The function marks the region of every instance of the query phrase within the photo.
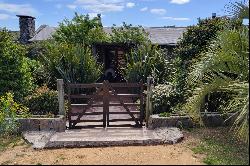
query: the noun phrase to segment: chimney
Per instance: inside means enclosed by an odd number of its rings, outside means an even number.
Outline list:
[[[216,13],[212,13],[212,17],[213,19],[216,18]]]
[[[97,14],[97,17],[99,21],[99,23],[102,27],[102,23],[101,14]]]
[[[29,39],[32,39],[30,38],[34,37],[35,33],[35,20],[36,18],[31,16],[23,15],[17,15],[18,18],[19,16],[19,23],[20,33],[20,37],[19,39],[20,43],[25,44],[27,44]]]

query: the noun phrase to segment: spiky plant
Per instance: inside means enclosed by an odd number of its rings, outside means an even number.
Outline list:
[[[230,2],[226,7],[226,12],[231,16],[234,18],[241,19],[249,19],[249,0],[243,0],[245,1],[236,2],[238,1],[234,2]]]
[[[231,97],[230,101],[223,106],[226,111],[234,112],[238,115],[233,126],[239,136],[243,136],[248,143],[249,141],[249,134],[248,130],[249,118],[249,104],[248,100],[249,96],[248,89],[249,91],[249,62],[248,64],[249,56],[249,30],[246,28],[238,30],[226,30],[222,32],[217,38],[210,46],[208,50],[204,55],[202,59],[195,64],[192,68],[192,70],[189,74],[189,83],[195,87],[193,90],[193,96],[189,98],[185,106],[190,112],[196,120],[201,120],[200,116],[200,111],[204,102],[205,96],[214,92],[227,92]]]

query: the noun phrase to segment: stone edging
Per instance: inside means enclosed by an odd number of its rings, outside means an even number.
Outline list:
[[[36,116],[29,118],[18,118],[17,120],[19,124],[19,132],[30,131],[47,131],[64,132],[66,129],[66,121],[65,116],[61,115],[59,115],[59,116],[55,118],[51,118],[35,117]]]
[[[165,117],[161,117],[157,114],[155,115],[151,115],[149,119],[148,129],[153,129],[161,127],[172,127],[187,128],[191,128],[195,126],[195,124],[194,124],[189,116],[175,116]],[[233,123],[233,119],[230,120],[225,122],[229,117],[233,115],[234,114],[229,114],[225,115],[216,113],[209,113],[207,114],[202,114],[202,117],[204,125],[208,127],[212,127],[227,126]]]

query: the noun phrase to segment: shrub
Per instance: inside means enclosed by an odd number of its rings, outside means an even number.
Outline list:
[[[8,31],[4,29],[5,30],[0,30],[0,64],[0,95],[4,94],[7,92],[12,91],[16,100],[21,101],[23,97],[27,95],[31,92],[34,87],[32,75],[30,69],[30,67],[28,63],[29,59],[25,57],[26,52],[25,48],[21,45],[16,43],[13,41],[13,37],[11,35]]]
[[[31,113],[34,115],[46,115],[50,114],[57,115],[59,111],[59,106],[57,92],[49,89],[47,86],[43,86],[36,89],[33,94],[26,97],[25,98],[25,105],[29,108]]]
[[[177,71],[171,76],[175,83],[178,93],[179,91],[181,96],[179,102],[184,103],[191,94],[189,90],[192,90],[194,87],[188,84],[188,74],[191,69],[192,65],[199,61],[205,56],[201,53],[208,51],[210,43],[216,38],[219,33],[228,28],[231,29],[237,28],[236,29],[240,28],[240,22],[236,20],[231,20],[227,18],[222,17],[218,17],[213,19],[208,18],[204,19],[200,19],[197,25],[192,26],[188,27],[186,32],[183,34],[183,38],[179,41],[177,46],[174,51],[175,57],[174,64]]]
[[[134,27],[130,24],[129,25],[124,22],[123,21],[123,26],[119,27],[116,27],[115,24],[112,28],[112,33],[110,34],[110,38],[111,42],[118,43],[131,43],[140,45],[142,44],[149,43],[150,41],[148,36],[150,35],[144,30],[144,29],[142,26]]]
[[[90,19],[89,15],[80,15],[76,13],[73,19],[72,20],[64,19],[59,25],[59,27],[53,37],[57,42],[62,43],[78,44],[82,44],[84,43],[86,47],[90,47],[93,43],[106,41],[107,40],[107,36],[105,32],[103,30],[102,25],[98,17],[94,17],[93,19]]]
[[[22,105],[15,102],[13,98],[13,94],[11,93],[6,93],[6,94],[0,97],[0,135],[8,135],[16,133],[19,125],[16,119],[18,118],[16,117],[28,117],[29,115],[29,109],[26,107]]]
[[[92,54],[90,49],[87,46],[85,50],[82,45],[75,45],[63,43],[53,42],[52,43],[48,43],[46,52],[43,56],[44,60],[43,61],[45,68],[49,71],[54,83],[56,83],[56,78],[60,78],[64,79],[65,82],[70,83],[91,83],[96,82],[96,80],[100,77],[102,66],[98,64],[95,58]]]
[[[145,83],[147,79],[148,76],[153,76],[156,83],[160,83],[163,84],[168,81],[168,76],[169,76],[172,69],[170,68],[169,63],[165,58],[165,54],[162,49],[156,46],[154,46],[150,44],[144,44],[133,50],[132,49],[131,53],[127,55],[127,66],[124,70],[124,74],[126,78],[129,82],[138,82],[141,80]]]
[[[48,72],[50,76],[49,85],[54,88],[56,87],[56,79],[61,78],[68,83],[91,83],[95,82],[100,77],[101,71],[102,66],[98,64],[95,58],[92,54],[92,44],[99,42],[107,41],[108,37],[103,30],[101,23],[98,17],[92,19],[87,15],[80,15],[76,13],[75,14],[74,18],[71,20],[66,19],[61,22],[56,32],[53,36],[52,40],[43,43],[42,49],[41,54],[42,52],[41,61]]]
[[[237,117],[234,126],[241,138],[243,135],[247,142],[249,142],[249,29],[245,27],[240,30],[236,29],[232,30],[228,29],[220,33],[216,40],[209,45],[208,51],[203,53],[203,58],[193,66],[188,78],[190,84],[197,87],[192,92],[192,96],[187,101],[185,107],[196,120],[202,120],[200,116],[200,112],[203,108],[205,104],[205,96],[210,95],[210,99],[215,103],[220,104],[224,111],[232,112],[236,112]],[[228,101],[221,102],[218,93],[224,99],[228,99]]]
[[[210,19],[200,19],[197,25],[188,27],[187,31],[183,34],[183,39],[178,42],[178,45],[175,51],[176,55],[181,57],[181,59],[187,61],[192,60],[195,58],[199,58],[201,52],[206,51],[207,51],[207,47],[213,39],[215,39],[218,33],[219,32],[225,28],[225,27],[229,22],[229,20],[224,18],[216,17],[218,18]]]
[[[30,70],[32,74],[33,81],[35,85],[35,86],[39,87],[44,85],[45,83],[46,85],[50,83],[51,79],[51,77],[45,67],[40,61],[36,60],[31,60],[31,58],[28,62],[30,69]]]
[[[174,86],[170,85],[166,85],[160,84],[153,89],[152,98],[151,97],[152,101],[154,110],[153,113],[156,114],[162,113],[164,112],[171,113],[172,111],[171,107],[175,104],[175,90]]]

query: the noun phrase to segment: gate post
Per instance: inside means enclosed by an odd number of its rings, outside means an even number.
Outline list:
[[[65,117],[65,111],[64,102],[65,104],[64,97],[64,84],[63,79],[57,79],[57,85],[58,95],[59,109],[59,115],[64,115]]]
[[[109,126],[109,90],[108,86],[109,82],[105,80],[103,83],[103,127],[105,128]]]
[[[153,77],[147,77],[147,90],[146,105],[146,127],[148,127],[148,122],[149,118],[152,113],[152,103],[151,98],[153,86]]]

